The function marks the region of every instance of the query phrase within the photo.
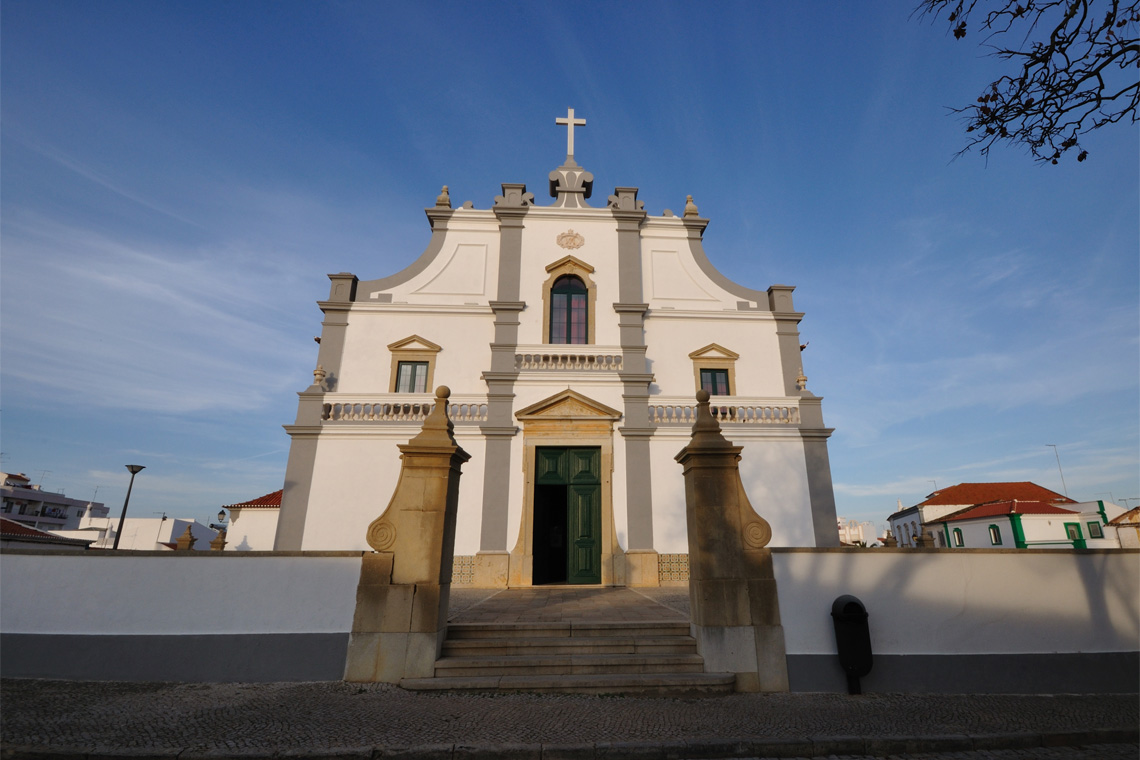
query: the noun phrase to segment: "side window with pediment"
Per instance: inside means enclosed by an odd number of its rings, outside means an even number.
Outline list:
[[[551,344],[591,344],[595,343],[596,286],[591,276],[595,270],[592,266],[572,256],[567,256],[545,267],[549,276],[543,286],[543,342]]]
[[[389,393],[429,393],[433,386],[435,358],[442,347],[417,335],[413,335],[388,345],[391,356],[391,367]]]
[[[690,358],[693,362],[696,390],[704,389],[714,396],[721,395],[739,395],[735,374],[735,362],[739,358],[738,354],[718,344],[713,343],[689,354]]]

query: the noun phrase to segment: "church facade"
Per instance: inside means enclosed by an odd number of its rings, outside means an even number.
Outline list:
[[[523,184],[505,184],[490,208],[453,207],[446,188],[426,214],[432,229],[427,248],[405,270],[381,279],[362,280],[350,273],[331,274],[314,384],[300,394],[297,420],[286,428],[292,440],[275,541],[275,550],[368,550],[365,533],[393,493],[401,465],[398,447],[417,433],[440,385],[446,385],[456,440],[471,457],[461,476],[455,555],[473,556],[474,583],[488,587],[547,584],[657,585],[659,555],[687,552],[684,481],[675,457],[688,440],[700,387],[709,390],[726,438],[742,448],[740,470],[749,500],[773,527],[772,546],[838,546],[836,517],[821,399],[805,389],[793,287],[776,284],[761,292],[731,282],[714,268],[701,247],[707,221],[689,197],[682,214],[648,215],[634,187],[617,187],[604,203],[591,204],[594,177],[573,160],[573,128],[585,123],[568,112],[568,158],[548,176],[551,205],[540,205]]]

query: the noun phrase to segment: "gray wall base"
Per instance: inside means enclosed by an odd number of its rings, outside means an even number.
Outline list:
[[[1091,653],[946,655],[875,655],[872,672],[860,680],[862,692],[1008,694],[1107,693],[1134,693],[1137,689],[1137,674],[1140,670],[1140,652]],[[790,688],[791,692],[847,692],[846,680],[836,655],[787,655]]]
[[[341,633],[178,635],[104,635],[0,634],[0,675],[6,678],[32,678],[76,680],[219,682],[338,681],[343,678],[349,634]]]

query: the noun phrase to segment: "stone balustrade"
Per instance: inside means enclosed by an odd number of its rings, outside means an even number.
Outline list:
[[[352,422],[421,423],[433,409],[435,403],[425,397],[421,399],[408,399],[408,394],[388,394],[385,398],[351,399],[324,404],[322,419],[327,422]],[[488,410],[487,404],[484,398],[458,399],[453,397],[448,405],[448,415],[455,424],[486,422]]]
[[[584,347],[568,346],[552,351],[550,346],[519,346],[519,353],[515,353],[515,368],[520,371],[617,371],[622,369],[622,356],[620,347],[603,347],[593,346],[591,351],[582,351]]]
[[[775,403],[765,400],[749,399],[741,397],[713,397],[711,408],[714,417],[722,424],[798,425],[800,421],[799,408],[793,403]],[[691,400],[683,398],[670,399],[660,398],[651,399],[649,410],[650,423],[657,425],[677,424],[682,425],[692,425],[696,418],[697,405]]]

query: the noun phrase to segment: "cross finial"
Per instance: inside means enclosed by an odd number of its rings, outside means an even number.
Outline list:
[[[573,157],[574,153],[574,126],[584,126],[587,121],[583,118],[574,119],[574,109],[568,107],[568,112],[566,117],[560,117],[556,118],[556,124],[561,125],[566,125],[568,130],[567,139],[567,153],[568,157]]]

